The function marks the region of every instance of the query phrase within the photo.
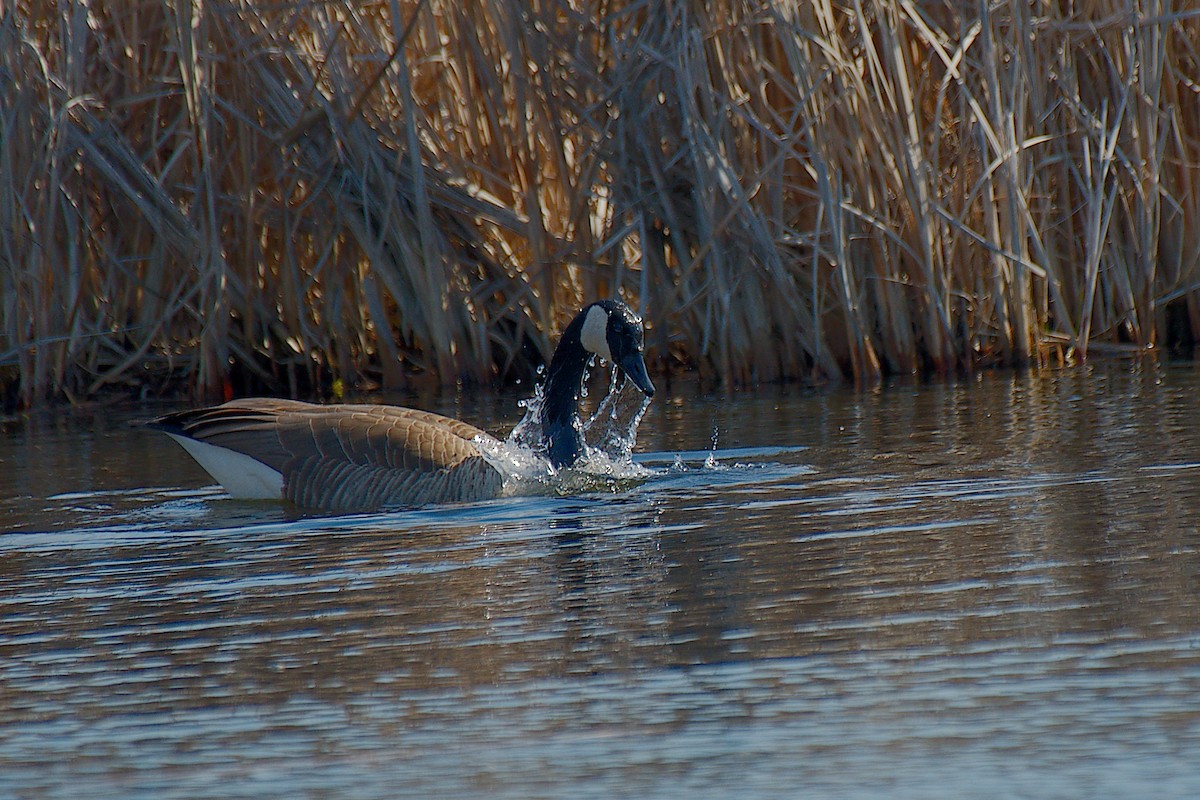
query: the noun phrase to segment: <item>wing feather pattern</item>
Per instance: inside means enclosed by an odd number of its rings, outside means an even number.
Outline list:
[[[397,407],[354,404],[323,406],[288,400],[254,398],[166,416],[153,421],[153,427],[247,455],[282,473],[284,497],[300,506],[336,510],[368,510],[382,507],[470,501],[495,497],[500,491],[503,477],[484,460],[473,440],[488,435],[475,426],[433,413]]]

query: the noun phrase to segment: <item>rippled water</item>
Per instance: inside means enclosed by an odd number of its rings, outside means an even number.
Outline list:
[[[638,458],[652,477],[613,493],[509,498],[466,506],[344,517],[299,514],[279,505],[228,501],[166,437],[129,426],[124,411],[63,412],[3,423],[0,440],[0,798],[756,797],[941,798],[1200,797],[1200,369],[1111,363],[1039,376],[993,374],[957,384],[891,388],[868,394],[771,390],[721,397],[661,386],[639,433]],[[520,415],[514,401],[505,399],[447,409],[502,433]]]

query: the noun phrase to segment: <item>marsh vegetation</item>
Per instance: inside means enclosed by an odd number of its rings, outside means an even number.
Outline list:
[[[1089,0],[1003,4],[874,0],[666,2],[573,0],[395,0],[355,3],[136,0],[122,4],[17,0],[0,12],[0,381],[12,402],[81,397],[126,384],[142,391],[325,393],[348,387],[497,382],[524,375],[549,352],[553,333],[588,299],[619,294],[645,314],[655,371],[690,369],[728,384],[784,379],[872,381],[886,374],[967,370],[994,363],[1057,362],[1112,348],[1143,349],[1200,340],[1200,13],[1155,1]]]

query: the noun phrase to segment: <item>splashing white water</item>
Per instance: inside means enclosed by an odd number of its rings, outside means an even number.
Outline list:
[[[555,469],[541,450],[542,434],[541,410],[544,399],[544,384],[537,384],[534,396],[518,403],[526,412],[505,441],[482,439],[476,442],[487,461],[505,476],[505,495],[549,492],[567,494],[591,491],[643,480],[652,473],[631,460],[637,429],[651,401],[628,380],[620,381],[614,366],[608,391],[586,423],[577,421],[585,443],[585,453],[577,464],[567,469]]]
[[[719,465],[716,456],[718,445],[718,441],[719,433],[718,428],[714,426],[711,439],[711,449],[704,463],[705,469],[716,469]]]
[[[636,442],[637,429],[651,401],[630,380],[618,378],[618,372],[615,367],[611,373],[609,390],[593,414],[583,425],[583,432],[589,446],[589,455],[595,451],[624,462],[629,462]]]

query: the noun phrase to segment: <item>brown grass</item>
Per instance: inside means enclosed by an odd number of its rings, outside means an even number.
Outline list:
[[[348,3],[142,0],[106,4],[18,0],[0,7],[0,377],[27,404],[56,396],[83,397],[117,384],[155,392],[183,385],[204,396],[254,390],[304,394],[345,384],[485,383],[524,373],[574,309],[590,298],[620,294],[645,313],[658,369],[689,367],[732,384],[781,379],[873,381],[883,374],[954,371],[988,364],[1062,361],[1101,351],[1200,341],[1200,13],[1150,1],[1009,4],[856,0],[803,3],[435,0]]]

